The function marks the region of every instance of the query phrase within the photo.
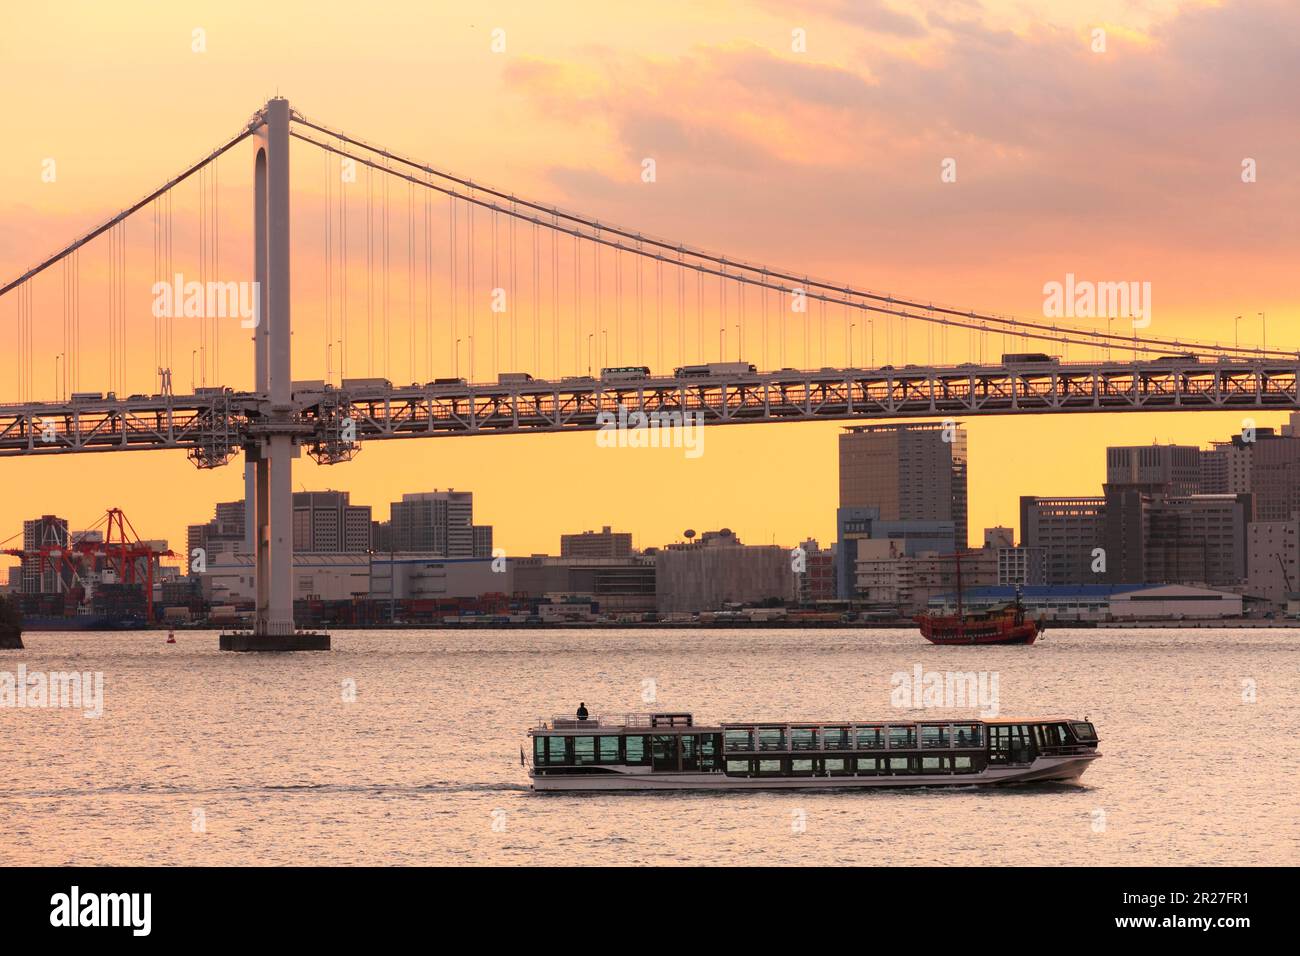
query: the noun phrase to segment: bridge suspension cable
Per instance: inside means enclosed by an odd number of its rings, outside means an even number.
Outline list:
[[[596,243],[716,277],[722,286],[729,280],[790,294],[800,289],[809,300],[840,303],[849,308],[982,333],[1097,348],[1116,347],[1143,353],[1161,352],[1173,349],[1200,354],[1268,358],[1294,358],[1293,352],[1173,339],[1132,336],[974,311],[868,290],[735,259],[624,228],[549,205],[531,201],[436,168],[310,120],[295,112],[292,117],[296,124],[385,159],[384,165],[344,148],[293,130],[292,137],[474,205]],[[421,178],[391,167],[392,162],[424,174]],[[809,338],[811,317],[805,312],[805,339]],[[899,333],[906,343],[905,323]]]
[[[259,112],[250,122],[248,126],[234,137],[138,201],[83,235],[25,272],[0,287],[0,297],[47,269],[114,227],[171,190],[220,157],[257,130],[264,122]]]
[[[720,302],[724,302],[720,323],[720,344],[725,338],[725,302],[721,288],[729,281],[768,289],[790,295],[800,291],[808,301],[839,303],[848,308],[987,334],[995,334],[1100,349],[1110,346],[1143,353],[1159,353],[1173,349],[1205,355],[1235,355],[1254,358],[1293,358],[1295,353],[1257,348],[1212,344],[1178,339],[1145,338],[968,311],[870,291],[733,260],[681,244],[675,244],[530,201],[446,173],[294,116],[298,123],[425,174],[420,177],[295,130],[289,135],[319,148],[385,172],[414,185],[423,186],[468,204],[472,227],[474,207],[508,215],[588,242],[626,251],[718,279]],[[580,256],[574,255],[575,314],[579,330],[582,326]],[[811,316],[804,310],[805,356],[811,344]],[[900,323],[901,341],[906,348],[906,323]],[[429,180],[428,175],[456,184],[451,186]],[[581,349],[581,331],[574,348]],[[483,196],[491,196],[506,202],[499,203]],[[471,230],[470,257],[474,249]],[[582,364],[576,353],[575,364]]]

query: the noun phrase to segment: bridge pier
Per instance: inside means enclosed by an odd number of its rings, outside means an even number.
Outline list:
[[[255,184],[255,277],[258,288],[258,320],[255,326],[255,389],[262,400],[261,414],[245,451],[253,473],[246,487],[246,510],[251,506],[256,588],[256,605],[253,631],[222,634],[218,640],[221,650],[242,651],[329,650],[329,634],[296,632],[293,617],[293,545],[292,460],[299,455],[292,405],[291,384],[289,102],[279,96],[266,104],[265,123],[256,133]],[[248,501],[249,484],[253,493]]]

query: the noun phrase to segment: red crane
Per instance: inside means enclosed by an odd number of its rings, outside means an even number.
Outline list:
[[[113,571],[119,582],[127,584],[143,583],[148,623],[153,623],[153,568],[158,558],[177,556],[171,549],[155,549],[140,539],[133,526],[120,508],[110,508],[95,524],[65,543],[45,544],[31,550],[8,548],[1,553],[36,560],[38,569],[55,571],[60,587],[65,578],[64,567],[71,583],[83,583],[82,571]],[[102,528],[104,540],[96,540],[91,533]]]

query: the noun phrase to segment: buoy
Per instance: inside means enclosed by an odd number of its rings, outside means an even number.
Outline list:
[[[166,643],[171,644],[175,644],[176,642],[174,635],[174,632],[170,631],[169,632]]]

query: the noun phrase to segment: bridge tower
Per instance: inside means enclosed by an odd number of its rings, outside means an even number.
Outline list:
[[[292,460],[300,454],[296,438],[302,427],[294,423],[291,389],[290,190],[290,109],[288,100],[279,97],[269,100],[263,112],[264,124],[255,134],[255,236],[254,247],[258,318],[254,332],[255,391],[260,397],[261,411],[246,444],[246,510],[251,509],[256,585],[256,604],[253,632],[222,634],[219,641],[222,650],[266,651],[329,650],[328,634],[295,632],[293,616],[293,545]]]

